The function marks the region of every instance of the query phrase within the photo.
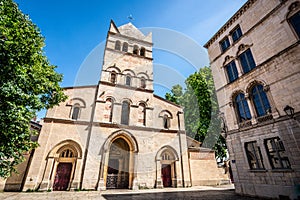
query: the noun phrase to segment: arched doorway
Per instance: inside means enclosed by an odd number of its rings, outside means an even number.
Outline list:
[[[64,149],[60,151],[59,155],[58,162],[56,169],[56,171],[53,184],[53,190],[56,191],[61,191],[68,190],[70,187],[71,180],[71,176],[74,172],[75,163],[76,159],[75,155],[76,155],[72,149],[68,148],[64,148]]]
[[[99,175],[99,179],[97,189],[100,190],[113,189],[117,188],[136,189],[138,188],[137,177],[136,168],[137,170],[137,160],[138,146],[137,142],[135,138],[132,134],[127,131],[123,130],[119,130],[111,134],[107,139],[103,145],[101,149],[101,165]]]
[[[115,140],[114,140],[110,147],[109,154],[109,158],[108,162],[107,171],[106,188],[109,189],[116,189],[114,188],[123,189],[127,189],[129,185],[129,171],[130,153],[130,149],[128,144],[123,138],[119,138]]]
[[[156,157],[157,167],[157,175],[156,186],[157,188],[168,187],[177,187],[177,179],[176,168],[178,165],[179,158],[176,152],[172,147],[168,146],[163,146],[158,152]]]
[[[41,182],[39,185],[39,190],[68,190],[78,188],[80,187],[80,181],[82,162],[82,150],[80,144],[75,141],[71,140],[64,140],[54,146],[49,153],[46,159],[46,163],[43,174],[44,174]]]

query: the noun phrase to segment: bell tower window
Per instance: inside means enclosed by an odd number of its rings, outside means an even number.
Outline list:
[[[137,45],[134,45],[133,50],[133,54],[138,55],[138,50],[139,52],[138,48],[139,49]]]
[[[145,56],[145,48],[143,46],[140,50],[140,56]]]
[[[125,81],[125,85],[130,86],[131,84],[131,76],[130,75],[126,75]]]
[[[124,52],[128,52],[128,43],[124,42],[123,44],[122,51]]]
[[[121,50],[121,43],[118,39],[115,44],[115,50]]]
[[[111,73],[110,82],[112,83],[116,83],[116,72],[114,71],[112,72]]]

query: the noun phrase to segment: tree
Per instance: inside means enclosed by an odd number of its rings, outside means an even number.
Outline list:
[[[183,91],[181,85],[176,85],[172,87],[171,92],[165,95],[166,99],[178,104],[184,107],[185,125],[187,135],[202,143],[202,147],[213,148],[216,152],[216,157],[222,160],[226,155],[226,143],[224,138],[220,135],[221,131],[221,122],[218,116],[219,111],[218,106],[211,70],[209,67],[204,67],[199,70],[199,72],[196,72],[188,77],[185,82],[187,88]]]
[[[31,134],[29,127],[29,123],[37,111],[50,108],[67,99],[58,83],[62,81],[62,75],[55,72],[55,66],[49,64],[47,57],[43,54],[44,39],[36,26],[32,23],[30,19],[19,10],[17,5],[11,0],[0,0],[0,95],[0,177],[7,178],[11,173],[16,171],[15,166],[24,160],[23,154],[38,146],[30,140]]]

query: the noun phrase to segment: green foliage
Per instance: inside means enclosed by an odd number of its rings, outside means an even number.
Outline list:
[[[36,26],[31,22],[29,18],[20,11],[15,3],[11,0],[0,0],[0,94],[0,177],[6,178],[15,170],[14,167],[23,161],[23,154],[29,151],[38,145],[30,140],[31,134],[29,127],[29,123],[37,111],[46,108],[50,108],[67,99],[59,85],[62,80],[62,75],[55,72],[55,66],[49,64],[47,57],[43,54],[44,40]]]
[[[188,77],[185,82],[187,87],[184,91],[180,85],[176,85],[172,87],[171,92],[165,95],[166,99],[178,104],[184,107],[185,124],[185,128],[188,136],[193,138],[198,141],[202,142],[202,147],[213,148],[216,152],[216,157],[222,159],[226,156],[226,143],[224,138],[220,135],[221,131],[221,122],[218,116],[218,105],[211,70],[209,67],[204,67],[199,70],[199,72],[196,72]]]

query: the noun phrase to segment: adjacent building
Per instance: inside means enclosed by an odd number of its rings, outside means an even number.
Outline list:
[[[300,198],[300,83],[300,1],[290,0],[248,0],[217,32],[205,45],[208,51],[220,109],[223,115],[228,145],[236,193],[241,194],[275,198],[288,198],[293,199]]]

